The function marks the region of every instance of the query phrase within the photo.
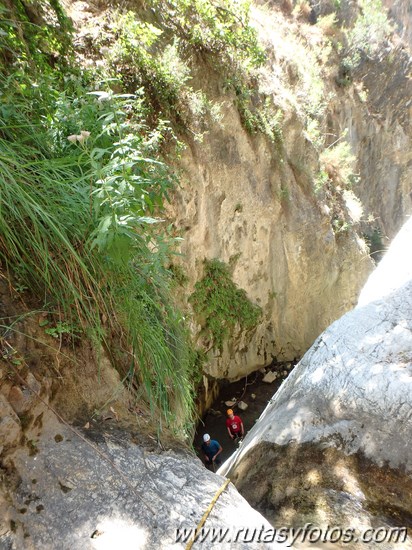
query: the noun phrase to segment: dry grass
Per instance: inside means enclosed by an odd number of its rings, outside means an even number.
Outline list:
[[[332,13],[327,15],[319,17],[317,21],[317,25],[322,31],[325,36],[331,37],[335,36],[339,31],[336,25],[337,21],[335,13]]]
[[[344,188],[348,186],[350,177],[353,173],[356,160],[355,156],[351,152],[349,143],[343,141],[332,147],[330,147],[324,150],[320,155],[320,162],[329,178],[335,185]]]
[[[297,19],[305,21],[309,21],[312,12],[312,8],[307,0],[298,0],[293,10],[293,14]]]

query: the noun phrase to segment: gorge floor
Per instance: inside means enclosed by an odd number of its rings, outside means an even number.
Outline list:
[[[219,442],[223,449],[221,456],[222,462],[228,459],[237,448],[237,444],[230,439],[226,426],[226,412],[229,407],[225,403],[229,401],[242,401],[248,405],[245,411],[240,410],[236,404],[230,407],[242,419],[246,433],[252,428],[270,400],[275,395],[286,375],[281,375],[271,383],[263,382],[264,374],[259,370],[238,381],[224,384],[212,406],[198,424],[193,443],[194,448],[199,457],[203,460],[203,454],[201,448],[203,434],[209,433],[211,437]],[[279,373],[288,372],[287,367],[286,363],[266,368]]]

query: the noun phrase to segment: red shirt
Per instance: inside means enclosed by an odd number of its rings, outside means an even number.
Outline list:
[[[233,435],[234,434],[241,432],[241,428],[242,422],[239,416],[235,416],[231,419],[232,418],[227,418],[226,423],[227,429],[228,427],[230,431]]]

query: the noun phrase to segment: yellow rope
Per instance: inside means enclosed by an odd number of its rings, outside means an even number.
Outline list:
[[[190,540],[186,546],[185,550],[191,550],[192,547],[196,539],[206,520],[218,499],[221,494],[226,488],[230,482],[230,478],[227,478],[222,486],[218,489],[208,507],[206,511],[200,521],[196,529],[193,539]]]

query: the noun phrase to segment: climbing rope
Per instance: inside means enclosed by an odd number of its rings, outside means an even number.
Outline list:
[[[186,546],[185,550],[191,550],[192,547],[198,535],[210,513],[217,501],[219,497],[226,488],[230,482],[230,478],[227,478],[222,486],[218,489],[208,507],[206,511],[202,517],[196,529],[196,531],[193,537]]]

